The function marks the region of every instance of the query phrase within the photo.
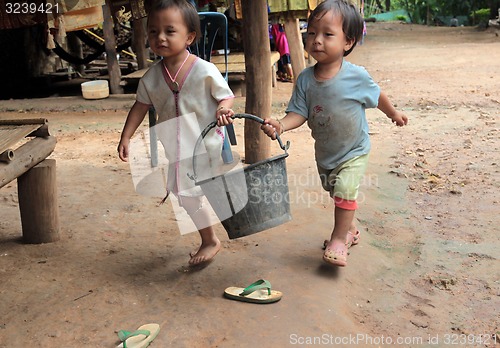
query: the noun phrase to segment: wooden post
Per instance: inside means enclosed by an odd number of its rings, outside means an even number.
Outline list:
[[[148,57],[146,47],[146,43],[145,24],[146,18],[137,19],[132,21],[133,29],[133,44],[139,70],[144,69],[148,67],[148,63],[147,61]]]
[[[242,25],[245,56],[246,94],[246,99],[245,112],[263,118],[267,118],[271,116],[272,89],[271,84],[272,68],[270,64],[270,46],[269,42],[267,5],[266,0],[253,0],[251,1],[242,1],[243,25]],[[265,135],[260,129],[260,124],[246,118],[244,135],[245,139],[245,162],[251,164],[268,158],[270,154],[270,138]]]
[[[110,90],[111,94],[123,94],[123,89],[120,85],[121,79],[121,73],[118,61],[116,55],[116,39],[114,33],[114,23],[110,8],[111,8],[111,0],[106,0],[105,4],[102,6],[103,12],[104,23],[103,24],[103,33],[105,48],[109,78],[109,82]]]
[[[83,50],[82,43],[78,37],[76,36],[75,32],[71,32],[67,33],[67,42],[69,51],[75,56],[79,58],[83,58]],[[85,66],[81,64],[75,64],[74,66],[75,70],[81,74],[83,74],[85,69]]]
[[[299,22],[297,18],[288,17],[285,23],[284,27],[289,46],[291,63],[294,76],[294,84],[296,79],[302,70],[306,67],[305,63],[303,42],[302,41],[302,37],[300,31]]]
[[[18,194],[23,234],[23,238],[25,242],[34,244],[54,242],[60,239],[59,232],[59,214],[57,198],[56,173],[56,161],[53,159],[46,159],[18,178]]]

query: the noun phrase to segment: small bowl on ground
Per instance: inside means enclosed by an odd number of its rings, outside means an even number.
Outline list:
[[[109,97],[109,85],[107,80],[97,80],[85,82],[81,84],[82,94],[84,99],[101,99]]]

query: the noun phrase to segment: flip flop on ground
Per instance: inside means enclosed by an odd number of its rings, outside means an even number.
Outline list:
[[[139,327],[136,331],[130,332],[123,330],[118,331],[118,336],[121,342],[116,348],[145,348],[155,339],[158,334],[160,330],[160,326],[154,323],[150,323]]]
[[[229,287],[225,289],[224,294],[227,298],[239,301],[254,303],[261,303],[261,304],[277,302],[281,299],[282,295],[281,291],[272,290],[271,285],[269,281],[263,279],[262,278],[245,288],[235,287]]]

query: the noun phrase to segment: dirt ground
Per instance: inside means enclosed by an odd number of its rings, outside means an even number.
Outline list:
[[[369,23],[367,40],[347,59],[366,68],[394,103],[410,117],[409,126],[397,129],[379,110],[368,110],[373,145],[368,172],[363,183],[357,220],[362,233],[361,243],[351,249],[347,268],[330,267],[321,261],[323,239],[331,233],[333,205],[318,183],[313,155],[313,143],[306,125],[283,136],[291,142],[287,163],[293,220],[276,228],[231,241],[220,224],[215,227],[224,247],[213,262],[201,270],[187,267],[188,253],[196,248],[199,238],[196,233],[181,235],[170,203],[159,207],[157,199],[135,193],[128,164],[119,161],[115,148],[133,95],[113,96],[105,100],[87,101],[78,96],[1,101],[0,118],[7,119],[43,117],[49,119],[50,131],[59,140],[51,158],[56,158],[61,241],[39,245],[23,244],[15,180],[0,190],[0,347],[113,347],[118,344],[116,330],[133,329],[150,322],[160,323],[161,331],[150,347],[275,347],[325,345],[371,347],[493,347],[500,344],[493,335],[500,335],[499,190],[500,40],[498,33],[470,28],[427,27],[394,23]],[[279,303],[264,306],[226,300],[221,294],[227,286],[245,286],[262,277],[285,294]],[[293,85],[280,83],[273,90],[273,116],[281,117]],[[243,155],[242,122],[236,124],[240,144],[235,148]],[[244,98],[237,98],[235,111],[244,112]]]

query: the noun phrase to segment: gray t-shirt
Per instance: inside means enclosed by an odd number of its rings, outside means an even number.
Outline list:
[[[305,117],[315,142],[315,155],[317,164],[324,169],[333,169],[342,163],[357,156],[369,153],[370,145],[365,109],[377,107],[380,94],[380,89],[365,69],[344,60],[338,73],[332,78],[326,81],[318,81],[314,76],[314,67],[306,68],[298,77],[296,85],[289,103],[286,112],[293,112]]]

